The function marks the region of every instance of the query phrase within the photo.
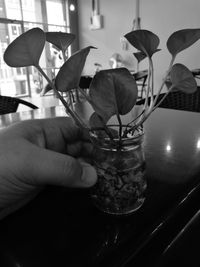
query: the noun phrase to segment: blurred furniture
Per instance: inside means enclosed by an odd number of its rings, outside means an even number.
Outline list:
[[[195,79],[200,79],[200,69],[194,69],[190,70],[193,75]],[[167,87],[169,89],[171,85],[171,82],[170,77],[168,77],[165,83],[165,84]]]
[[[141,70],[143,71],[139,71],[135,73],[132,73],[133,77],[134,77],[136,82],[137,82],[139,92],[138,93],[138,98],[143,98],[144,96],[144,94],[146,90],[146,85],[148,74],[148,70]]]
[[[146,172],[148,184],[145,203],[138,211],[131,215],[123,218],[105,214],[97,210],[93,205],[89,196],[89,189],[77,189],[52,186],[47,186],[37,197],[22,208],[0,222],[0,266],[32,266],[53,267],[58,266],[81,267],[85,266],[90,267],[130,267],[153,266],[184,227],[197,212],[200,207],[200,149],[199,145],[200,135],[200,114],[195,112],[180,111],[158,108],[152,114],[144,124],[145,138],[144,150],[146,162]],[[0,116],[3,122],[2,127],[21,120],[62,116],[66,113],[62,105],[50,108],[25,111]],[[83,105],[79,112],[86,117],[93,111]],[[190,242],[185,242],[186,252],[190,255],[192,247]],[[199,253],[196,258],[200,264]],[[199,231],[193,233],[199,235]]]
[[[7,96],[0,96],[0,115],[16,112],[18,108],[19,104],[22,104],[29,107],[33,109],[37,109],[38,107],[20,98],[11,97]]]
[[[192,69],[191,71],[193,75],[196,79],[200,79],[200,69]]]
[[[109,66],[113,69],[122,67],[123,63],[123,59],[121,55],[122,54],[116,53],[114,53],[109,60]]]
[[[89,87],[93,77],[91,76],[84,75],[86,76],[81,76],[79,83],[79,87],[84,90],[90,89],[89,88]],[[80,91],[76,89],[74,90],[73,90],[75,94],[75,97],[72,93],[73,98],[73,102],[79,101],[77,102],[81,101],[81,99],[82,95],[78,92]]]
[[[198,86],[197,91],[191,94],[187,94],[180,91],[174,91],[170,92],[167,96],[159,106],[159,107],[172,109],[181,110],[191,111],[196,112],[200,112],[200,89]],[[145,100],[146,99],[142,99],[138,101],[137,100],[137,105],[141,105],[144,104]],[[157,103],[159,103],[159,102],[165,94],[163,93],[159,95]],[[150,97],[148,100],[150,104]]]
[[[73,89],[63,94],[67,95],[66,96],[66,101],[71,105],[77,101],[80,101],[80,95],[78,90],[77,89]],[[87,76],[85,75],[80,77],[79,86],[80,88],[85,90],[88,89],[92,80],[92,76]],[[48,91],[52,90],[52,88],[50,84],[46,84],[44,92],[45,95]],[[55,78],[54,77],[53,82],[55,82]]]
[[[93,77],[91,76],[81,76],[79,84],[79,87],[83,89],[88,89],[92,80]]]

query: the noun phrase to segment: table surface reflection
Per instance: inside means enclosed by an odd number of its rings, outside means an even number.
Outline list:
[[[200,113],[189,112],[165,109],[156,110],[144,125],[145,133],[144,147],[147,173],[148,186],[145,203],[140,210],[130,216],[120,217],[105,214],[97,210],[92,204],[88,194],[89,189],[71,189],[49,186],[31,202],[23,208],[9,216],[0,223],[0,254],[5,266],[44,266],[68,266],[72,267],[87,266],[107,266],[111,267],[120,266],[152,266],[170,242],[184,225],[199,208],[200,192]],[[47,118],[66,115],[64,108],[60,106],[28,111],[1,116],[0,121],[1,128],[22,120],[30,119]],[[80,106],[79,110],[84,118],[89,111]]]
[[[63,106],[51,106],[53,107],[35,109],[35,110],[32,109],[24,111],[2,115],[0,117],[0,129],[10,125],[17,122],[25,120],[35,119],[39,119],[48,118],[59,116],[66,116],[66,114],[65,110]]]

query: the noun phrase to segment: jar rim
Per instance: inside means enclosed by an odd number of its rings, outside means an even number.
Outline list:
[[[142,126],[137,128],[136,128],[134,132],[134,135],[127,137],[122,137],[121,140],[128,140],[136,138],[142,135],[144,135],[144,130]],[[98,139],[98,135],[97,135],[96,131],[92,131],[91,129],[90,134],[91,134]],[[107,136],[100,139],[109,140],[111,139]],[[113,140],[117,141],[121,139],[119,137],[117,138],[113,138]],[[117,127],[117,125],[106,125],[108,126]]]
[[[139,145],[142,143],[144,135],[144,131],[143,127],[138,128],[134,131],[134,135],[133,136],[118,138],[114,138],[112,139],[106,136],[107,137],[101,137],[103,138],[98,137],[97,133],[94,132],[96,131],[90,131],[90,136],[94,144],[98,145],[99,146],[109,148],[113,148],[113,149],[126,147],[132,145]]]

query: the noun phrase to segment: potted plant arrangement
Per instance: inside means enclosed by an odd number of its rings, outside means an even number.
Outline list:
[[[46,79],[49,85],[64,106],[68,115],[72,117],[75,122],[78,126],[88,130],[91,140],[94,145],[94,164],[97,170],[98,176],[97,184],[91,190],[91,196],[96,206],[105,212],[118,215],[129,214],[141,207],[145,199],[146,182],[145,171],[145,161],[142,146],[145,134],[143,131],[143,124],[169,93],[173,89],[181,90],[186,93],[193,93],[197,87],[196,81],[188,68],[182,64],[178,63],[174,64],[177,54],[195,43],[200,37],[200,29],[185,29],[174,32],[169,38],[167,42],[167,48],[171,55],[171,61],[168,69],[160,87],[155,92],[154,83],[154,67],[152,56],[159,51],[159,37],[153,33],[147,30],[137,30],[127,33],[125,37],[133,47],[137,49],[135,56],[139,62],[145,58],[148,58],[148,75],[146,97],[142,110],[134,119],[124,123],[123,117],[136,107],[138,91],[137,85],[132,75],[126,68],[122,68],[102,70],[96,73],[93,78],[89,88],[89,93],[87,93],[79,87],[79,83],[82,71],[88,54],[94,47],[90,46],[80,50],[66,60],[65,54],[66,50],[75,38],[74,34],[58,32],[45,32],[39,28],[33,28],[15,39],[7,48],[4,54],[4,59],[7,64],[12,67],[35,66]],[[54,80],[52,82],[39,65],[40,57],[46,42],[50,42],[62,51],[63,57],[65,61]],[[62,95],[62,92],[70,92],[74,89],[77,89],[94,109],[89,119],[89,123],[86,123],[76,111],[66,101]],[[158,97],[163,90],[165,82],[169,76],[171,81],[171,86],[165,94],[162,99],[158,101]],[[115,117],[115,124],[111,121]]]

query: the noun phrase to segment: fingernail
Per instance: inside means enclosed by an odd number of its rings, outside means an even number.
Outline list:
[[[81,180],[86,184],[89,186],[91,186],[95,184],[97,180],[97,174],[95,168],[93,167],[89,164],[85,162],[80,162],[82,166],[82,173]]]

